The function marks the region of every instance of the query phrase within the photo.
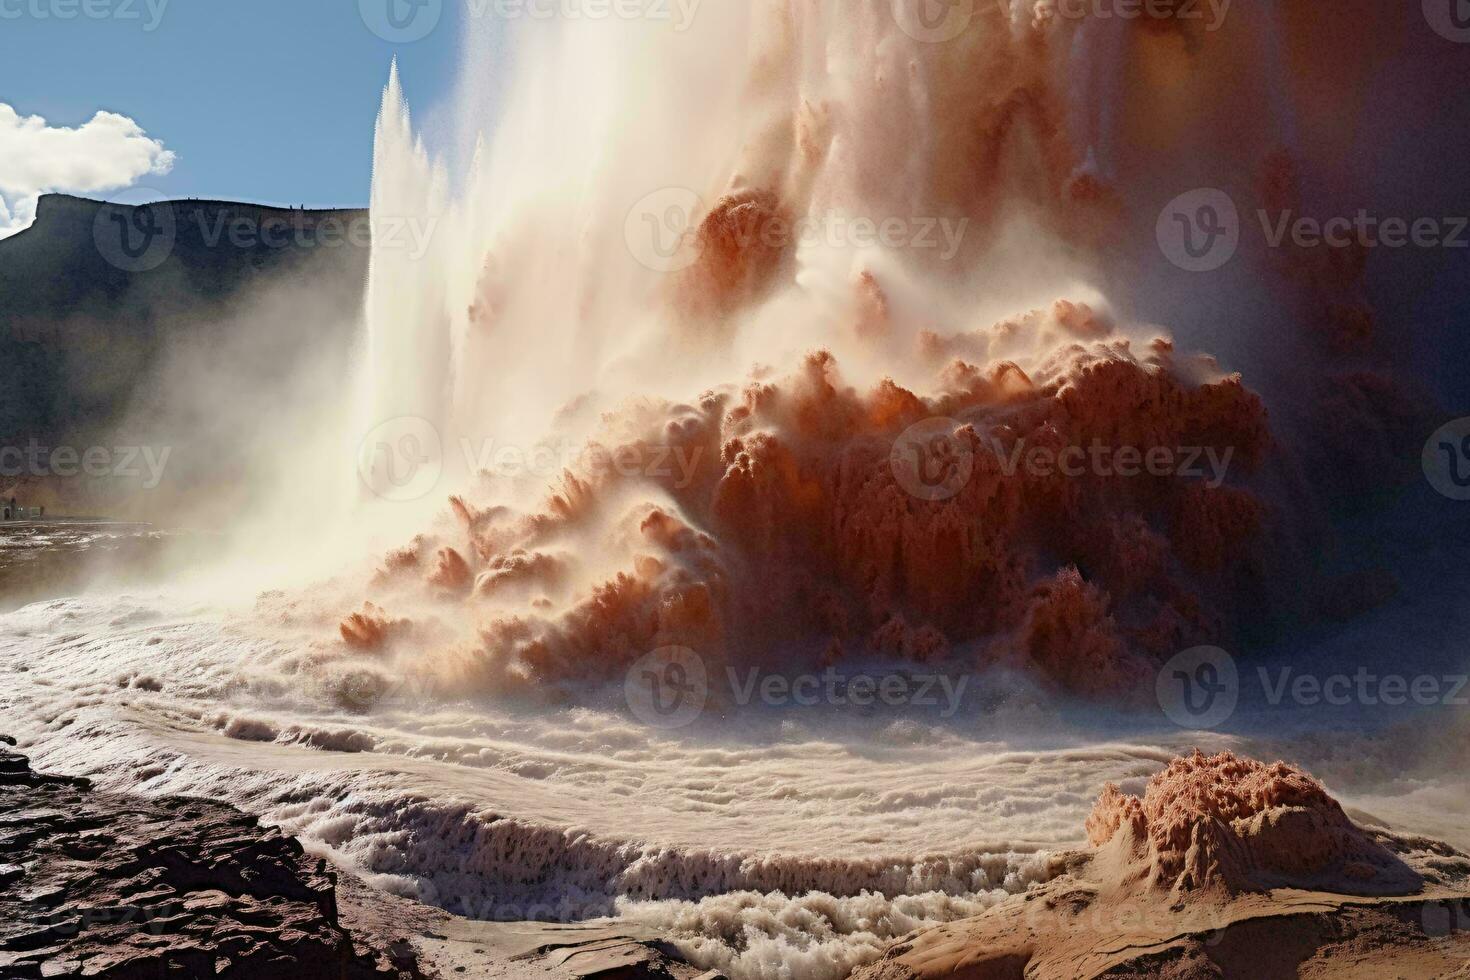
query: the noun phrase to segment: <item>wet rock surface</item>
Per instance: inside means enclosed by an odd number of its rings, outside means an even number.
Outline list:
[[[402,938],[352,935],[339,921],[336,874],[304,852],[299,842],[230,807],[210,801],[180,798],[147,799],[96,792],[87,781],[34,773],[24,757],[0,746],[0,978],[98,977],[110,980],[222,978],[233,980],[321,980],[325,978],[411,980],[422,977],[414,947]]]

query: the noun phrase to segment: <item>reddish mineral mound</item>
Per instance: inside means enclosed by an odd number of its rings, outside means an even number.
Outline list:
[[[1108,783],[1086,824],[1089,841],[1103,850],[1098,859],[1118,885],[1144,884],[1148,889],[1181,893],[1214,890],[1233,894],[1282,887],[1325,889],[1344,894],[1407,894],[1419,889],[1420,877],[1353,823],[1317,780],[1282,761],[1269,765],[1225,752],[1209,757],[1197,750],[1190,756],[1177,758],[1150,780],[1142,799],[1125,795]]]
[[[1085,305],[1063,302],[992,330],[919,341],[935,372],[931,387],[910,390],[889,379],[863,390],[846,382],[832,353],[815,350],[789,375],[766,374],[705,392],[687,404],[638,399],[604,415],[602,427],[548,498],[504,506],[507,495],[488,473],[451,504],[454,517],[390,556],[368,590],[371,604],[340,625],[350,655],[378,648],[405,625],[387,615],[456,624],[457,640],[405,652],[405,664],[454,691],[540,692],[556,681],[616,678],[648,651],[671,645],[693,649],[711,665],[768,658],[836,661],[848,655],[1016,663],[1063,689],[1086,696],[1124,697],[1149,688],[1158,660],[1180,649],[1221,638],[1246,609],[1257,616],[1269,537],[1265,505],[1243,484],[1272,448],[1261,399],[1205,358],[1178,355],[1164,338],[1137,345]],[[1213,478],[1188,466],[1143,465],[1173,458],[1192,446],[1220,464]]]
[[[1380,977],[1463,977],[1470,958],[1470,858],[1437,841],[1356,827],[1319,783],[1293,766],[1198,752],[1175,760],[1150,781],[1142,798],[1124,795],[1116,786],[1107,786],[1086,826],[1094,847],[1056,857],[1061,874],[978,916],[920,931],[897,940],[879,960],[853,973],[851,980],[1158,980],[1217,980],[1266,977],[1330,977],[1334,980],[1376,980]]]

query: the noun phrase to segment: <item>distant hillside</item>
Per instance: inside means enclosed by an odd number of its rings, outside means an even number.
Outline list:
[[[36,222],[30,229],[0,242],[0,442],[47,436],[106,423],[120,411],[133,384],[175,332],[206,329],[209,316],[265,281],[305,280],[345,306],[358,303],[368,270],[366,210],[300,211],[212,201],[169,202],[140,209],[52,194],[40,199]]]
[[[135,208],[59,195],[42,197],[33,227],[0,242],[0,449],[40,442],[47,445],[86,445],[89,440],[160,438],[157,431],[128,433],[118,428],[148,429],[136,420],[177,408],[174,395],[185,372],[221,388],[231,383],[269,399],[278,383],[283,393],[298,361],[346,363],[360,309],[371,249],[366,210],[308,211],[211,201],[175,201]],[[176,439],[189,427],[176,425],[168,435]],[[1,490],[14,473],[0,474]]]

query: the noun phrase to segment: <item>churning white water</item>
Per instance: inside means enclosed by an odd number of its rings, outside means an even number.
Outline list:
[[[743,978],[840,976],[877,956],[886,942],[919,926],[971,915],[1053,874],[1050,855],[1082,844],[1082,823],[1105,780],[1134,791],[1173,754],[1195,744],[1249,749],[1263,742],[1150,727],[1110,737],[1085,715],[1069,718],[1014,678],[982,679],[953,717],[901,710],[766,708],[733,720],[667,734],[648,729],[616,702],[517,711],[486,697],[386,705],[368,714],[333,707],[296,679],[267,680],[284,644],[300,642],[288,629],[264,636],[254,610],[229,612],[174,593],[44,602],[0,618],[0,716],[41,768],[93,776],[102,788],[229,799],[360,872],[376,886],[477,918],[579,920],[616,916],[662,929],[696,962]],[[1406,829],[1452,834],[1461,786],[1405,770],[1400,761],[1415,739],[1337,735],[1325,746],[1308,737],[1273,743],[1298,759],[1338,760],[1333,791]]]
[[[1015,728],[1034,731],[1032,749],[895,714],[843,719],[790,711],[715,733],[660,735],[610,706],[515,711],[485,699],[387,706],[367,716],[327,707],[313,691],[262,682],[258,668],[279,656],[277,644],[240,617],[205,607],[182,611],[178,594],[45,602],[4,619],[4,718],[41,767],[90,774],[106,788],[227,798],[327,850],[378,885],[468,915],[499,920],[628,917],[668,930],[700,961],[748,976],[836,976],[875,955],[882,942],[922,924],[969,915],[1049,875],[1048,851],[1073,844],[1101,777],[1135,784],[1160,765],[1168,751],[1122,744],[1070,749],[1035,706],[1015,711]]]

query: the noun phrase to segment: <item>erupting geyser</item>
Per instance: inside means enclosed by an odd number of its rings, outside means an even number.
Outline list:
[[[476,147],[462,199],[448,205],[443,172],[413,138],[395,73],[379,123],[374,208],[432,212],[443,224],[425,261],[376,254],[370,298],[370,425],[407,413],[435,425],[459,487],[452,514],[389,558],[341,632],[348,649],[390,651],[399,668],[454,689],[515,690],[559,680],[609,680],[653,648],[687,646],[712,662],[831,663],[852,655],[1023,665],[1070,691],[1104,696],[1138,689],[1158,658],[1193,643],[1222,639],[1268,586],[1262,544],[1269,512],[1248,482],[1273,449],[1262,399],[1208,356],[1179,352],[1163,330],[1134,322],[1105,298],[1103,267],[1127,202],[1111,153],[1114,81],[1093,92],[1080,79],[1109,76],[1106,59],[1156,56],[1115,22],[1058,18],[1046,3],[984,6],[961,36],[941,44],[910,35],[885,2],[711,8],[687,37],[628,26],[616,47],[575,23],[534,38],[489,142]],[[915,431],[929,432],[965,465],[952,493],[914,493],[893,463]],[[550,472],[498,473],[484,461],[504,448],[579,447]],[[541,126],[546,100],[582,126]],[[586,83],[592,69],[618,74],[619,86]],[[647,231],[664,247],[648,261],[638,237]]]
[[[1156,340],[1138,357],[1125,339],[1067,342],[1067,328],[1049,311],[955,343],[1005,345],[1011,330],[1058,337],[1054,354],[1027,372],[1012,362],[949,361],[939,370],[939,393],[923,398],[887,380],[865,394],[845,384],[830,353],[812,353],[794,375],[706,391],[694,405],[648,401],[609,418],[625,439],[600,445],[593,458],[650,460],[666,452],[697,463],[683,474],[627,474],[610,466],[570,472],[542,509],[480,508],[456,498],[457,530],[419,538],[382,568],[373,592],[386,607],[451,605],[479,618],[479,645],[460,653],[456,677],[471,673],[488,689],[577,677],[609,678],[647,651],[673,643],[720,660],[756,658],[764,650],[833,661],[850,652],[935,662],[964,647],[987,662],[1019,657],[1070,689],[1099,694],[1138,688],[1151,657],[1218,635],[1220,610],[1200,595],[1205,582],[1229,602],[1228,577],[1250,559],[1262,518],[1260,505],[1243,491],[1174,475],[1073,474],[1011,464],[1035,448],[1099,445],[1131,447],[1141,461],[1152,448],[1204,447],[1252,468],[1269,446],[1260,402],[1233,377],[1192,382],[1210,366],[1177,359],[1167,341]],[[974,470],[949,500],[924,500],[903,487],[890,457],[906,429],[936,417],[953,420],[947,433]],[[370,608],[342,626],[350,646],[389,639],[391,622]],[[577,588],[601,563],[608,570],[589,587]]]

